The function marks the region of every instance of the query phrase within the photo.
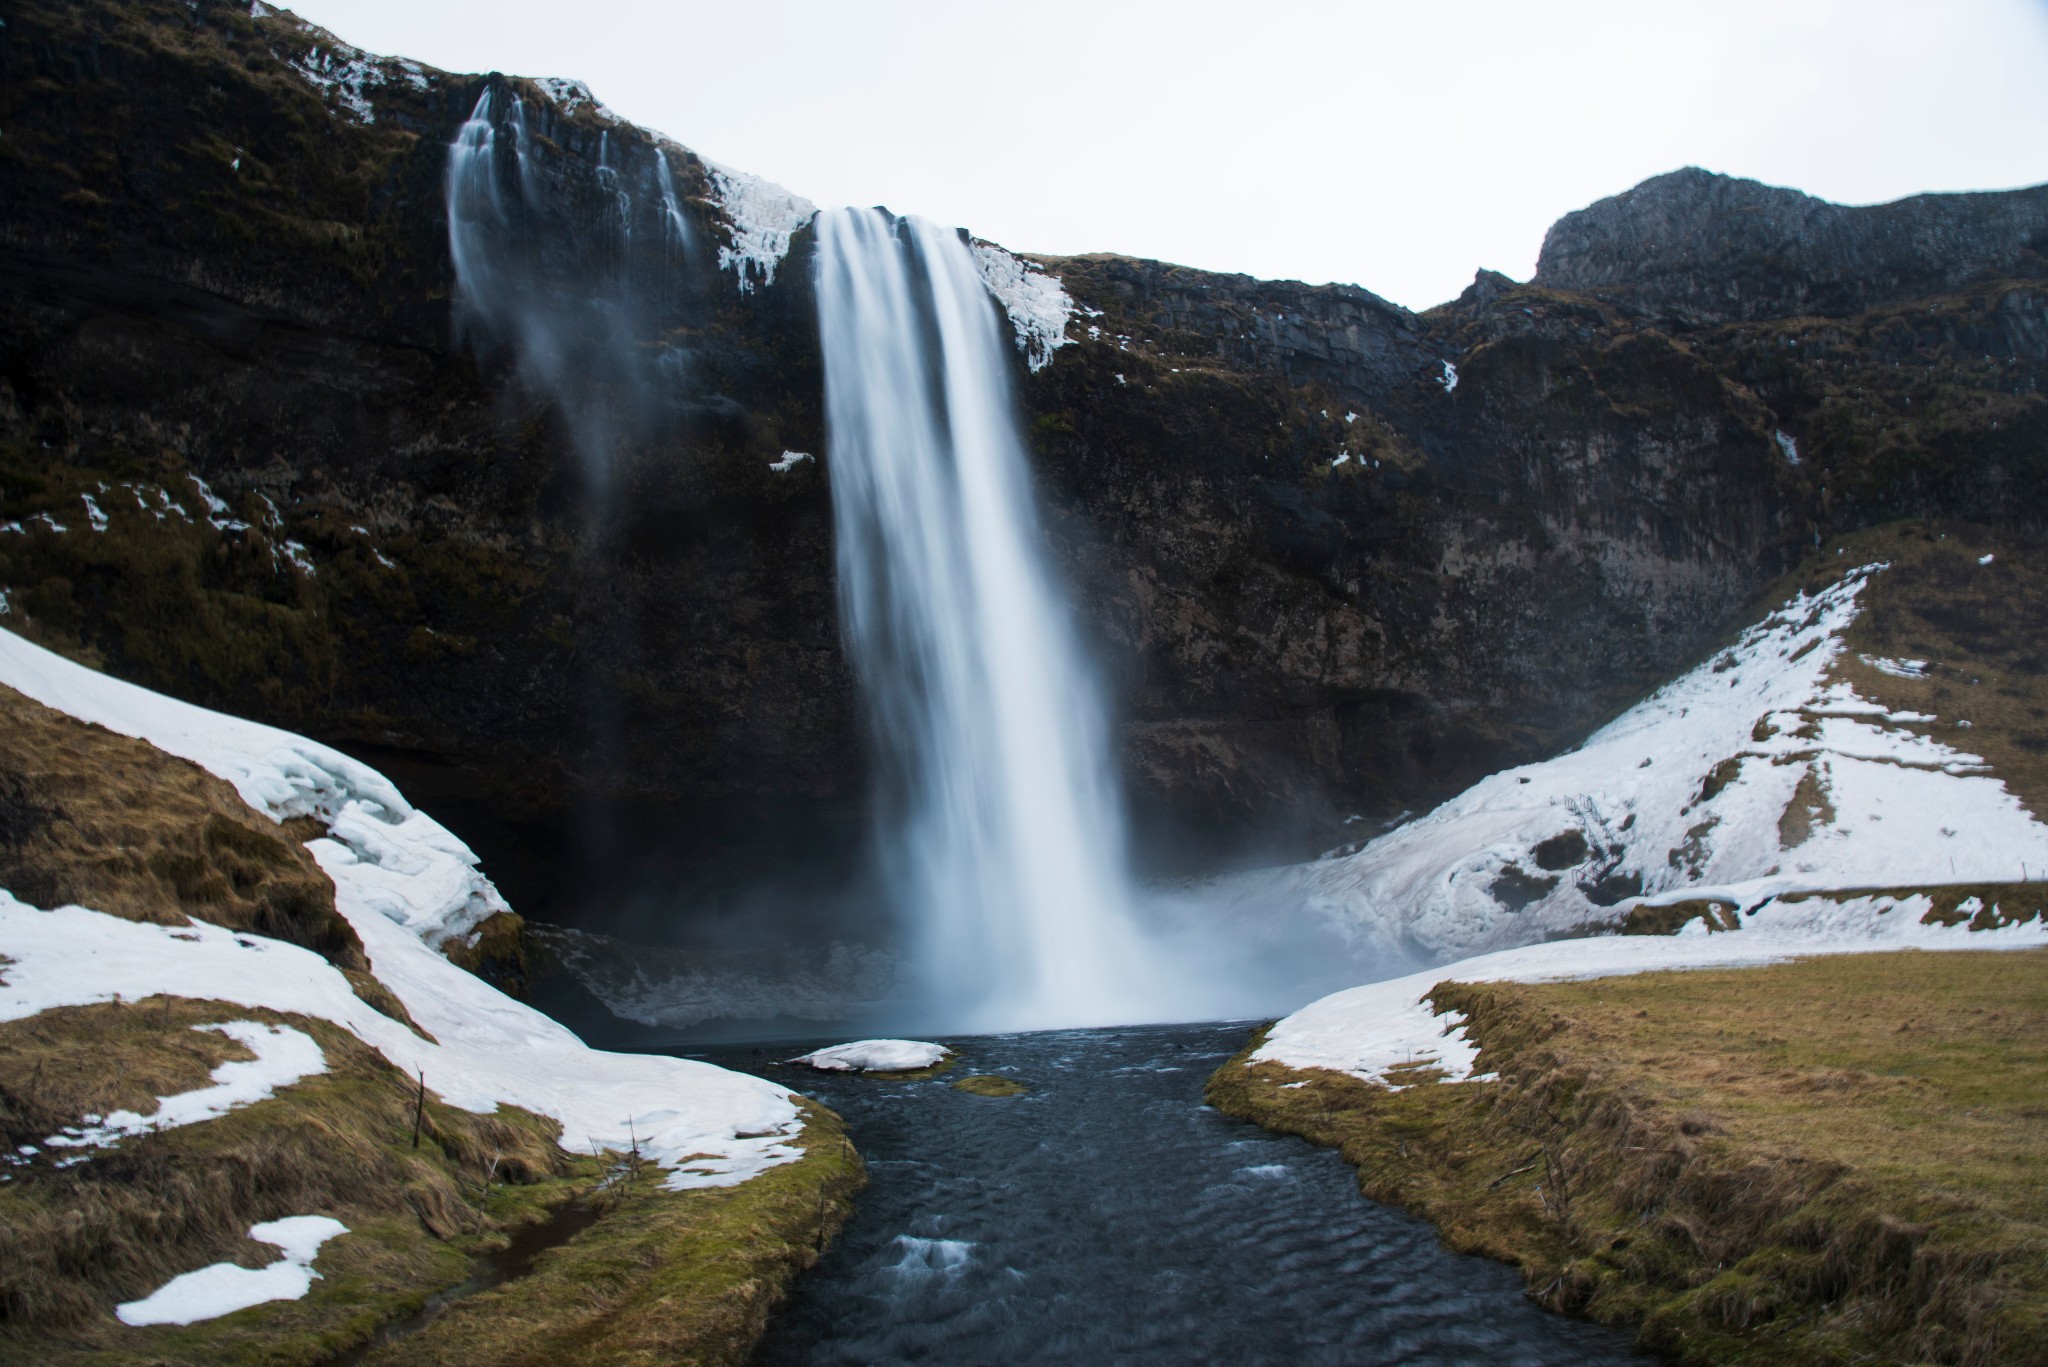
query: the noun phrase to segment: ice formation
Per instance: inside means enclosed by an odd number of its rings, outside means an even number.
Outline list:
[[[752,292],[756,283],[772,285],[777,267],[789,251],[792,235],[815,216],[817,209],[811,202],[759,177],[706,160],[704,164],[719,206],[729,224],[730,241],[719,248],[720,269],[734,270],[741,293]]]
[[[1029,368],[1035,372],[1050,364],[1057,349],[1071,343],[1065,332],[1076,307],[1059,278],[993,244],[978,241],[973,244],[974,261],[983,281],[1004,307]]]

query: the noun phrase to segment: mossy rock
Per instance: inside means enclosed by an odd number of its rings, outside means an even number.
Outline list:
[[[1012,1078],[994,1075],[971,1075],[952,1083],[954,1089],[978,1096],[989,1097],[1005,1097],[1023,1094],[1028,1090],[1024,1085]]]

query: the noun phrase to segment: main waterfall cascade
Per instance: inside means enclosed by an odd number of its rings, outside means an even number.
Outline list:
[[[886,886],[903,900],[921,1014],[949,1030],[988,1030],[1125,1022],[1171,1015],[1132,917],[1120,802],[1102,702],[1048,572],[1015,420],[1006,349],[994,304],[959,233],[877,210],[833,210],[817,218],[817,294],[825,368],[828,442],[844,630],[870,705],[884,773],[882,856]]]
[[[864,692],[879,755],[874,877],[833,892],[764,890],[744,914],[671,901],[644,938],[656,948],[692,942],[686,968],[651,986],[639,961],[623,961],[620,991],[594,959],[578,980],[632,1020],[704,1020],[711,1001],[747,1016],[821,1019],[835,1010],[876,1027],[954,1031],[1124,1023],[1248,1013],[1293,999],[1303,956],[1278,953],[1269,917],[1240,934],[1187,894],[1147,893],[1139,930],[1106,710],[1045,556],[1014,407],[1009,327],[960,233],[866,209],[816,217],[815,273],[842,630]],[[685,354],[671,341],[701,315],[716,271],[684,206],[668,151],[573,123],[492,81],[447,152],[448,235],[460,328],[480,352],[507,352],[525,384],[560,413],[585,468],[580,568],[600,599],[625,471],[682,460],[690,412],[710,402],[690,386]],[[581,652],[588,754],[597,771],[625,774],[633,763],[613,665],[640,650],[635,620],[600,612]],[[600,793],[576,812],[580,853],[592,867],[631,864],[639,851],[619,844],[617,812]]]

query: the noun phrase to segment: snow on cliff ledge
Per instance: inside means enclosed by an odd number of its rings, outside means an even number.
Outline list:
[[[1050,364],[1055,350],[1070,343],[1065,331],[1076,307],[1059,278],[993,244],[975,240],[972,247],[975,262],[985,284],[1005,308],[1029,368],[1035,372]]]
[[[802,1124],[790,1092],[764,1081],[693,1061],[593,1051],[563,1026],[452,964],[431,946],[466,932],[505,904],[462,841],[408,802],[383,775],[327,747],[280,730],[198,708],[95,673],[0,629],[0,682],[56,710],[184,757],[231,784],[249,805],[278,821],[309,814],[328,824],[329,834],[307,846],[336,887],[336,905],[360,937],[374,972],[436,1044],[366,1005],[328,961],[295,945],[197,922],[185,928],[136,923],[77,906],[38,910],[0,891],[0,952],[9,960],[0,987],[0,1020],[22,1018],[53,1007],[164,993],[324,1018],[349,1031],[454,1105],[483,1114],[509,1103],[560,1121],[565,1148],[638,1149],[670,1170],[669,1187],[729,1186],[800,1155],[790,1143]]]
[[[1929,716],[1891,712],[1827,677],[1864,586],[1882,565],[1865,567],[1817,595],[1798,595],[1715,658],[1670,683],[1563,756],[1493,775],[1426,815],[1342,857],[1329,858],[1287,873],[1309,908],[1360,947],[1437,962],[1612,927],[1637,905],[1710,897],[1742,909],[1792,891],[2023,880],[2026,869],[2048,868],[2048,832],[1979,760],[1925,733]]]
[[[789,251],[793,234],[817,214],[816,204],[762,178],[703,159],[716,200],[729,225],[729,241],[719,247],[719,267],[735,271],[740,292],[752,292],[757,274],[762,285],[772,285],[776,268]]]

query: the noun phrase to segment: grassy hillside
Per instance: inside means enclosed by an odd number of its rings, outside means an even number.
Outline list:
[[[450,1105],[350,1032],[325,1019],[171,995],[52,1008],[0,1024],[0,1363],[307,1364],[328,1362],[521,1251],[517,1281],[457,1302],[442,1319],[376,1350],[366,1362],[501,1362],[741,1362],[789,1278],[813,1261],[847,1214],[863,1168],[832,1114],[808,1109],[798,1159],[734,1188],[674,1191],[635,1153],[565,1151],[559,1122],[509,1105],[485,1115]],[[255,948],[280,939],[323,955],[369,1005],[423,1033],[373,971],[356,931],[336,909],[335,887],[299,842],[326,832],[310,817],[278,826],[249,808],[226,781],[140,741],[79,722],[0,687],[0,886],[36,906],[82,905],[125,920],[184,927],[191,918],[236,930]],[[221,1261],[258,1268],[276,1255],[245,1236],[251,1224],[314,1212],[338,1218],[349,1230],[320,1250],[311,1293],[181,1327],[127,1327],[112,1312],[183,1273]],[[64,1138],[122,1109],[152,1115],[159,1099],[205,1088],[215,1068],[256,1055],[208,1027],[245,1020],[290,1027],[316,1041],[326,1068],[217,1118],[88,1147]],[[0,983],[11,966],[0,944]]]
[[[1429,998],[1437,1010],[1463,1012],[1488,1080],[1451,1084],[1418,1067],[1391,1090],[1339,1074],[1233,1061],[1212,1080],[1209,1099],[1221,1109],[1343,1149],[1368,1196],[1405,1205],[1437,1223],[1452,1246],[1516,1262],[1543,1303],[1605,1320],[1642,1323],[1642,1345],[1697,1363],[2035,1362],[2048,1319],[2048,976],[2041,952],[1856,955],[1751,969],[1654,974],[1561,984],[1442,984]]]

